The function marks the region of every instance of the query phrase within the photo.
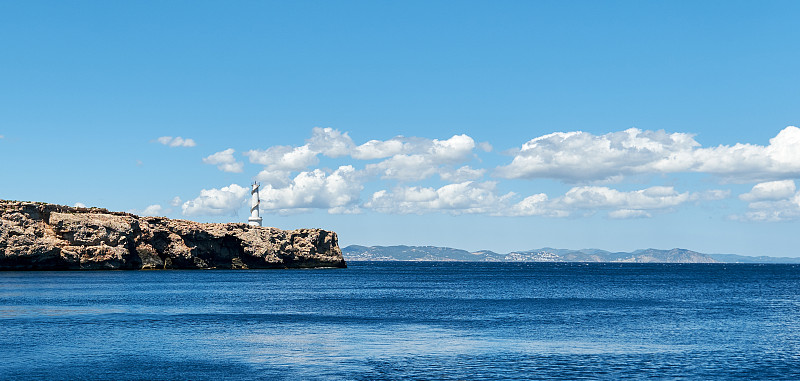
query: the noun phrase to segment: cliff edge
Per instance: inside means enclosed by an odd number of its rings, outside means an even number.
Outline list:
[[[242,223],[201,223],[157,217],[145,217],[98,208],[82,208],[43,203],[0,200],[0,270],[89,270],[112,269],[212,269],[346,267],[338,242],[336,233],[319,229],[300,229],[289,231],[273,228],[253,226]]]

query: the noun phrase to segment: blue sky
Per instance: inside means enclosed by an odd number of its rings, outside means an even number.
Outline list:
[[[780,2],[409,1],[171,2],[30,1],[0,3],[0,198],[86,205],[207,222],[245,221],[248,215],[244,188],[255,179],[261,181],[264,224],[281,228],[320,227],[339,232],[341,244],[411,244],[505,251],[545,247],[622,249],[682,247],[705,252],[800,257],[798,234],[800,157],[800,102],[800,34],[796,25],[800,2]]]

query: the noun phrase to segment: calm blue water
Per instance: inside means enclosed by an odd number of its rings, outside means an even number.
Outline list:
[[[350,263],[348,269],[213,271],[0,272],[0,379],[183,379],[206,380],[233,379],[471,379],[593,379],[597,378],[790,379],[800,378],[800,265],[721,265],[489,263]]]

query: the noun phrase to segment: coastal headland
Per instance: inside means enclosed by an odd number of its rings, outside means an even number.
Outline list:
[[[83,208],[36,202],[0,200],[0,270],[111,270],[134,269],[238,269],[346,267],[335,232],[318,229],[283,230],[269,227],[251,226],[244,223],[203,223],[159,217],[148,217],[98,208]]]

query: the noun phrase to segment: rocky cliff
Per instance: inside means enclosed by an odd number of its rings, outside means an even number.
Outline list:
[[[97,208],[81,208],[42,203],[0,200],[0,270],[68,270],[91,269],[211,269],[346,267],[338,242],[336,233],[319,229],[302,229],[287,231],[274,228],[250,226],[243,223],[201,223],[157,217],[145,217]]]

